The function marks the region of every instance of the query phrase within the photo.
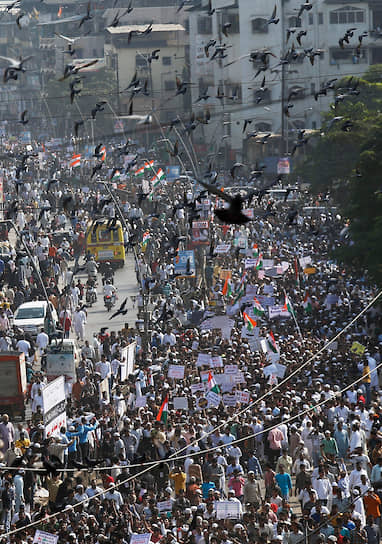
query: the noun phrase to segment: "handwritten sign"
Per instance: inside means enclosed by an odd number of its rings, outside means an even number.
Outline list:
[[[351,353],[359,355],[363,355],[366,349],[366,347],[356,341],[354,341],[350,349]]]
[[[168,377],[170,378],[177,379],[183,379],[184,377],[185,367],[182,365],[169,365],[168,373]]]
[[[34,536],[33,543],[34,544],[57,544],[58,540],[58,535],[53,534],[37,529]]]
[[[241,519],[241,503],[238,501],[215,501],[216,517],[218,519]]]

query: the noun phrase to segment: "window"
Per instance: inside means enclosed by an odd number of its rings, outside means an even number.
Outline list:
[[[289,17],[288,24],[289,28],[295,28],[293,27],[299,28],[303,25],[302,24],[301,18],[300,18],[296,16]]]
[[[260,18],[256,18],[251,21],[252,27],[252,33],[268,33],[269,29],[269,25],[267,23],[266,19]]]
[[[270,103],[271,101],[271,92],[268,88],[267,90],[263,92],[258,90],[254,92],[254,100],[255,104],[259,103],[263,104]]]
[[[321,12],[319,13],[318,14],[318,23],[319,25],[323,25],[324,24],[324,20],[323,13]]]
[[[296,100],[305,98],[305,89],[302,87],[298,86],[294,86],[288,89],[288,96],[291,96],[291,100]]]
[[[165,66],[170,66],[172,61],[171,57],[167,56],[163,56],[165,57],[162,57],[162,64]]]
[[[147,69],[147,61],[145,55],[136,55],[136,68],[139,69]]]
[[[175,81],[171,80],[166,80],[164,83],[164,87],[165,91],[174,91],[175,89]]]
[[[315,84],[313,81],[310,85],[310,91],[313,96],[315,93]]]
[[[200,34],[212,34],[212,18],[210,17],[199,17],[197,23],[197,27],[199,35]]]
[[[315,130],[317,129],[317,123],[316,121],[312,121],[312,129]]]
[[[330,24],[344,24],[365,23],[365,11],[351,6],[346,6],[330,12]]]
[[[361,49],[359,57],[357,57],[355,49],[343,49],[337,48],[339,49],[330,49],[330,62],[332,65],[339,64],[362,64],[367,62],[367,51],[365,47]]]
[[[106,229],[100,229],[99,231],[98,229],[98,234],[99,242],[103,243],[104,242],[110,242],[111,240],[111,231],[110,231]]]
[[[229,13],[225,18],[224,16],[223,25],[226,21],[227,22],[231,23],[231,27],[227,31],[232,34],[237,34],[240,32],[239,15],[238,13]]]
[[[226,104],[230,104],[234,105],[241,102],[242,98],[241,88],[241,84],[232,83],[230,84],[226,84],[225,86],[225,90]],[[233,95],[234,96],[238,97],[236,99],[232,99]]]
[[[259,132],[271,132],[272,128],[272,126],[270,123],[264,122],[260,122],[255,125],[255,129]]]
[[[313,15],[314,14],[310,13],[308,15],[308,23],[309,25],[313,25],[314,24],[314,20]]]

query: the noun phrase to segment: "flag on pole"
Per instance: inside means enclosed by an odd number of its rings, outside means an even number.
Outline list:
[[[168,422],[167,421],[168,411],[168,396],[167,394],[161,406],[157,416],[156,419],[156,421],[160,421],[164,423]]]
[[[102,147],[100,150],[100,157],[101,161],[105,161],[106,157],[106,148],[107,147],[103,146]]]
[[[311,313],[312,311],[312,305],[310,296],[308,291],[306,291],[303,302],[303,306],[306,313]]]
[[[265,311],[264,309],[256,297],[254,297],[253,310],[255,315],[261,316],[264,315]]]
[[[150,233],[149,231],[145,231],[143,235],[142,244],[142,249],[146,249],[147,244],[149,239],[151,238]]]
[[[154,160],[149,160],[151,161],[145,162],[144,167],[146,169],[152,169],[152,168],[154,164]]]
[[[165,175],[162,169],[160,167],[158,170],[151,180],[150,180],[153,185],[154,189],[156,187],[160,184],[161,179],[164,178]]]
[[[255,268],[256,270],[260,270],[263,266],[263,257],[262,253],[259,253],[257,257],[257,262],[256,260]]]
[[[246,312],[243,312],[244,323],[246,324],[248,332],[254,329],[257,325],[257,322],[250,317]]]
[[[252,249],[253,253],[253,257],[256,258],[258,257],[259,253],[258,249],[258,245],[255,243],[254,242]]]
[[[143,165],[142,167],[136,170],[135,172],[135,176],[143,176],[145,171],[145,169]]]
[[[267,335],[267,342],[268,346],[273,353],[278,353],[279,351],[279,349],[276,342],[273,334],[271,330]]]
[[[222,289],[222,292],[223,296],[231,296],[232,294],[231,282],[230,281],[228,277],[225,281],[224,285]]]
[[[62,15],[62,12],[63,10],[61,5],[58,10],[57,16],[59,19]]]
[[[219,386],[218,385],[215,381],[213,376],[211,372],[209,372],[208,377],[208,383],[207,383],[209,391],[215,392],[215,393],[219,394],[220,392]]]
[[[288,311],[292,316],[296,316],[295,315],[292,305],[292,304],[288,296],[285,293],[285,300],[283,308],[284,311]]]
[[[119,180],[121,176],[121,174],[119,170],[116,170],[112,178],[112,181]]]
[[[76,154],[74,153],[71,159],[70,164],[70,168],[72,168],[79,167],[81,164],[81,154]]]

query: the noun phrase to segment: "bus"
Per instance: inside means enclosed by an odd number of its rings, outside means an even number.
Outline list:
[[[105,219],[101,224],[98,219],[97,223],[91,223],[88,227],[86,234],[86,252],[94,256],[95,260],[100,263],[110,262],[113,266],[120,267],[124,267],[125,257],[125,250],[123,230],[121,223],[118,220],[113,228],[108,228],[108,223]]]

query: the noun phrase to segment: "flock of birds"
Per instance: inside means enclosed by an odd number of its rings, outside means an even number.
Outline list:
[[[268,48],[259,49],[227,62],[228,51],[232,46],[229,42],[231,23],[224,20],[224,16],[218,37],[209,40],[204,47],[205,56],[211,62],[216,61],[227,67],[246,58],[258,68],[253,79],[262,74],[261,82],[255,89],[255,101],[257,105],[264,101],[268,91],[267,79],[271,73],[276,73],[278,67],[288,66],[298,60],[307,58],[313,66],[316,58],[324,52],[320,49],[303,48],[303,42],[309,31],[301,25],[286,29],[285,43],[289,47],[278,57]],[[264,188],[259,189],[245,198],[240,195],[229,195],[217,187],[218,173],[213,169],[213,159],[203,176],[194,171],[195,177],[205,190],[225,200],[229,207],[215,211],[218,218],[225,223],[244,224],[250,220],[243,212],[243,203],[255,195],[260,200],[271,186],[281,181],[279,177]],[[64,52],[70,59],[65,66],[63,74],[57,81],[69,83],[69,100],[72,105],[82,90],[82,81],[86,76],[83,71],[97,63],[97,59],[86,62],[75,62],[73,58],[76,52],[76,44],[81,36],[70,37],[63,34],[56,35],[68,45]],[[187,119],[181,119],[179,115],[168,124],[168,136],[174,130],[176,134],[176,142],[170,142],[168,153],[172,157],[181,159],[185,145],[178,128],[188,137],[188,145],[192,146],[191,135],[198,125],[210,123],[212,115],[207,106],[201,115],[192,111]],[[346,98],[356,96],[360,93],[359,80],[354,78],[338,81],[336,77],[323,82],[314,94],[315,101],[332,91],[335,95],[333,107],[334,111]],[[130,94],[128,115],[132,116],[134,109],[134,98],[139,95],[151,96],[148,79],[142,81],[137,70],[127,87],[120,92]],[[18,60],[6,57],[0,57],[8,63],[3,73],[3,83],[18,79],[20,75],[26,72],[26,64],[33,58],[29,56]],[[73,129],[74,139],[79,140],[80,130],[88,119],[95,120],[98,113],[104,111],[108,101],[98,99],[87,116],[75,121]],[[340,49],[350,45],[353,38],[357,40],[356,55],[361,55],[361,46],[368,33],[364,31],[356,36],[357,28],[348,28],[339,41]],[[271,132],[260,133],[256,130],[246,131],[254,119],[250,117],[243,122],[242,132],[248,138],[254,138],[257,144],[266,145],[271,137]],[[348,132],[353,129],[355,123],[341,115],[336,115],[327,125],[325,131],[329,132],[336,123],[341,123],[341,131]],[[16,169],[16,188],[17,194],[22,183],[22,175],[27,169],[28,160],[34,154],[26,154],[21,157],[21,162]],[[223,87],[218,85],[215,98],[221,101],[225,99],[234,103],[240,100],[240,87],[234,88],[229,96],[225,95]],[[102,151],[103,143],[96,145],[94,155],[96,162],[90,176],[92,180],[103,168]],[[129,1],[128,7],[117,11],[108,27],[117,27],[123,18],[134,10],[133,0]],[[283,116],[290,117],[290,112],[294,105],[293,100],[298,94],[298,90],[291,90],[282,101]],[[305,129],[297,130],[297,136],[292,148],[291,155],[309,143]],[[128,34],[127,42],[140,37],[146,37],[153,31],[153,22],[140,30],[131,30]],[[192,83],[176,76],[176,88],[174,97],[188,93]],[[90,1],[85,12],[79,19],[78,29],[86,28],[86,24],[95,17]],[[301,18],[314,7],[312,1],[303,2],[295,13],[297,18],[301,23]],[[267,26],[278,25],[280,21],[276,5],[266,21]],[[200,93],[194,104],[207,103],[210,98],[209,88],[205,87]],[[259,166],[253,171],[248,170],[250,181],[256,183],[262,175],[264,168]],[[160,49],[154,49],[145,57],[149,64],[159,60]],[[63,210],[70,211],[75,205],[72,197],[68,196],[63,202]],[[131,142],[128,140],[120,149],[120,156],[131,154]],[[138,153],[124,167],[124,172],[128,173],[138,162]],[[247,167],[240,163],[235,163],[230,171],[233,180],[238,170]],[[20,124],[25,125],[29,123],[28,110],[24,110],[19,120]],[[22,18],[28,14],[21,10],[15,20],[17,26],[22,29]],[[210,0],[206,7],[206,14],[211,17],[216,11]],[[7,6],[6,11],[10,12],[22,4],[17,0]],[[141,123],[148,124],[152,122],[151,111]],[[186,1],[180,1],[177,9],[178,13],[185,5]],[[123,166],[112,169],[111,180],[117,170],[123,171]],[[48,184],[48,191],[57,180],[53,178]],[[271,58],[275,58],[275,64],[271,65]],[[114,0],[115,8],[119,0]],[[295,41],[300,48],[296,48]]]

